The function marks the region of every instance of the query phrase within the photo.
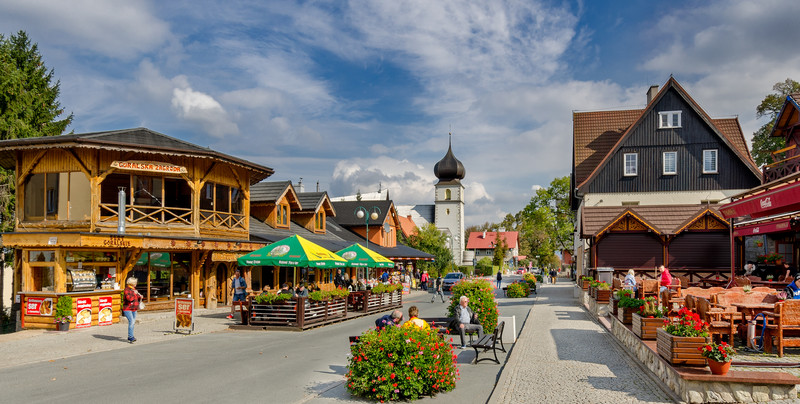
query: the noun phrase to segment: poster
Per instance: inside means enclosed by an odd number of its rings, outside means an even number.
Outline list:
[[[53,301],[51,297],[46,298],[40,297],[28,297],[26,301],[26,315],[53,316]]]
[[[176,332],[181,331],[187,331],[191,332],[193,328],[193,299],[189,298],[177,298],[175,301],[175,324],[174,328]]]
[[[403,288],[402,290],[402,294],[407,295],[405,294],[410,294],[410,283],[403,282],[402,284]]]
[[[83,298],[79,298],[75,299],[76,309],[76,321],[75,319],[76,328],[84,328],[92,326],[92,298],[88,297]]]
[[[99,296],[98,299],[98,325],[103,326],[112,325],[113,315],[112,304],[113,298],[110,296]]]

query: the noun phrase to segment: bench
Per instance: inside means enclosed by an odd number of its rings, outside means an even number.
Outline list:
[[[497,356],[497,348],[496,346],[499,339],[501,346],[500,351],[506,352],[502,341],[502,337],[504,326],[504,321],[500,321],[497,326],[491,334],[486,334],[476,342],[469,345],[475,350],[476,357],[475,358],[475,364],[483,360],[494,360],[497,364],[501,364]],[[479,349],[483,349],[483,353],[491,349],[494,355],[494,359],[487,357],[480,359],[478,358],[479,354]]]
[[[349,336],[349,342],[351,346],[358,343],[360,340],[360,336]]]

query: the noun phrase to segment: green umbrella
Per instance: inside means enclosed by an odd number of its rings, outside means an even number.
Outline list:
[[[383,268],[389,268],[394,267],[394,263],[392,261],[377,253],[356,243],[336,253],[348,261],[348,266],[354,267]]]
[[[237,260],[240,266],[269,266],[326,268],[343,267],[347,266],[347,261],[326,249],[297,235],[289,237],[244,255]]]

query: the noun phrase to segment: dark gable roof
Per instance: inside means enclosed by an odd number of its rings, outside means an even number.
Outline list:
[[[9,169],[15,167],[16,151],[25,149],[62,148],[72,147],[83,148],[113,149],[143,153],[184,155],[182,156],[213,158],[244,167],[251,171],[251,183],[256,183],[268,177],[274,173],[273,169],[203,147],[144,128],[136,128],[110,131],[31,138],[4,140],[0,141],[0,166]]]
[[[292,181],[270,181],[268,182],[261,182],[251,186],[250,193],[250,197],[251,203],[262,202],[275,202],[286,192],[287,188],[292,186]]]
[[[330,204],[330,199],[325,191],[320,192],[308,192],[298,193],[297,196],[303,212],[315,212],[319,209],[327,198]],[[331,209],[333,210],[333,214],[335,217],[336,212],[331,203]]]
[[[393,201],[380,200],[376,201],[348,201],[332,202],[333,206],[337,213],[336,221],[343,226],[363,226],[365,223],[365,218],[360,219],[354,214],[359,207],[365,208],[370,214],[373,207],[377,207],[380,211],[378,219],[376,220],[369,219],[369,225],[381,225],[385,220],[386,215],[389,213],[390,209],[393,205]]]
[[[588,206],[583,208],[582,227],[581,232],[582,236],[587,238],[596,235],[623,215],[628,212],[641,219],[658,233],[662,235],[672,235],[676,234],[692,221],[708,210],[722,221],[726,221],[719,211],[719,205],[694,205],[650,205],[628,206]]]
[[[651,101],[646,108],[640,110],[577,112],[573,113],[574,171],[576,188],[582,188],[587,185],[614,154],[645,116],[670,89],[674,89],[683,98],[720,138],[759,179],[762,175],[751,156],[737,118],[712,119],[706,113],[680,85],[674,78],[670,78]]]

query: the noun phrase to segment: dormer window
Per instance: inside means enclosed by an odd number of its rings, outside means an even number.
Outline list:
[[[624,176],[634,176],[638,175],[638,153],[624,153]]]
[[[289,227],[289,206],[286,204],[281,204],[277,206],[277,216],[276,225],[280,227]]]
[[[314,227],[315,231],[320,232],[324,232],[325,230],[325,213],[324,211],[320,211],[315,214],[315,223]]]
[[[659,129],[677,128],[681,128],[681,111],[666,111],[662,112],[659,112]]]

